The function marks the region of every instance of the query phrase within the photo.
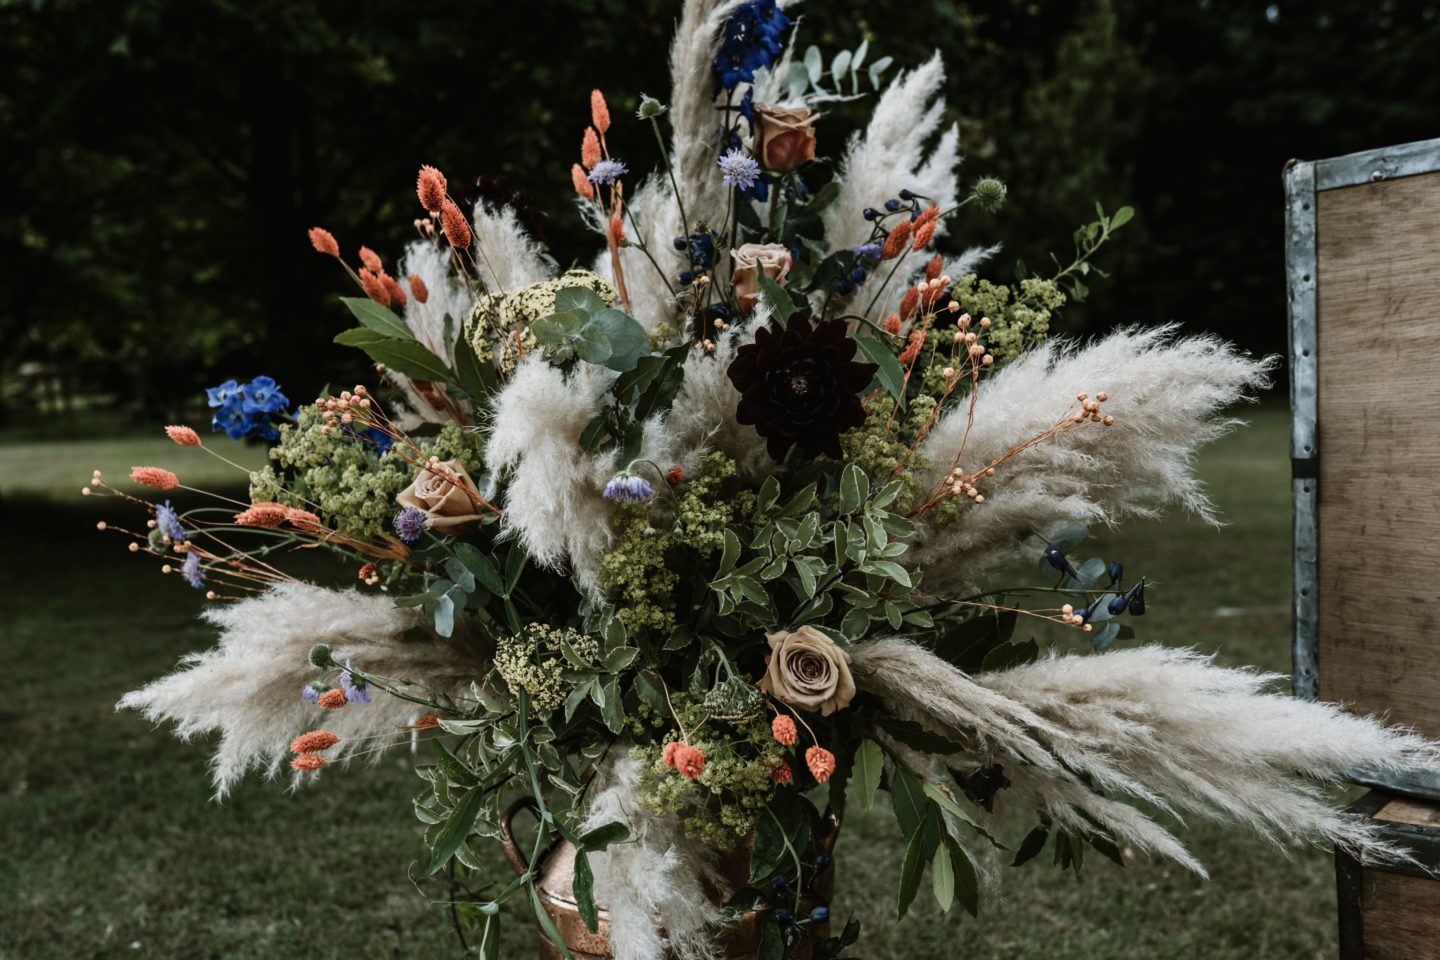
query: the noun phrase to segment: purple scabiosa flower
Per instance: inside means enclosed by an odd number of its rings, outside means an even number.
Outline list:
[[[187,555],[180,572],[189,585],[196,589],[201,589],[205,581],[205,574],[202,568],[199,554],[193,548]]]
[[[412,506],[407,506],[395,516],[393,523],[395,529],[401,540],[408,545],[413,545],[419,541],[427,528],[427,518],[425,513],[419,509]]]
[[[587,176],[590,183],[595,184],[610,184],[616,181],[628,173],[628,167],[622,162],[610,159],[603,159],[596,163]]]
[[[877,262],[881,259],[882,249],[880,243],[868,243],[852,248],[852,252],[857,258],[866,259]]]
[[[611,478],[604,487],[603,496],[612,501],[628,503],[642,503],[651,499],[655,493],[652,485],[640,476],[626,471]]]
[[[185,542],[186,538],[184,528],[170,502],[168,500],[163,504],[158,504],[155,509],[156,528],[165,536],[175,543]]]
[[[761,173],[759,163],[739,149],[732,148],[719,158],[718,162],[724,184],[729,188],[747,190],[754,186]]]
[[[348,702],[361,703],[369,703],[373,700],[367,689],[367,684],[364,679],[352,675],[350,661],[346,661],[346,669],[339,675],[339,681]]]
[[[307,683],[302,687],[301,696],[302,700],[311,703],[316,703],[320,695],[323,691],[321,687],[313,683]]]

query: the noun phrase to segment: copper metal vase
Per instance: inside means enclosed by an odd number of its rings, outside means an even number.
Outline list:
[[[542,862],[537,872],[537,890],[542,905],[552,920],[575,960],[614,960],[608,940],[609,915],[604,905],[597,903],[598,915],[597,931],[590,931],[581,917],[573,893],[575,847],[561,840],[542,855]],[[728,960],[754,960],[758,955],[763,913],[752,909],[719,933],[716,938]],[[508,807],[501,820],[501,840],[506,857],[519,875],[529,871],[530,866],[511,829],[514,818],[522,811],[536,812],[533,798],[523,797]],[[751,844],[746,841],[721,858],[719,870],[735,889],[743,887],[747,880]],[[833,891],[834,869],[833,865],[816,885],[815,895],[802,901],[802,910],[829,904]],[[543,960],[563,960],[563,954],[543,933],[539,933],[539,957]],[[820,845],[825,853],[831,852],[839,831],[839,821],[832,815],[826,815],[829,828]],[[786,955],[789,960],[810,960],[810,945],[807,937],[797,942]],[[827,931],[824,924],[809,928],[822,936]]]

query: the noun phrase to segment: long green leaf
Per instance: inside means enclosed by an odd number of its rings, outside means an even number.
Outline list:
[[[410,330],[395,313],[367,298],[340,298],[342,302],[362,325],[391,338],[413,341],[414,337]]]
[[[955,875],[949,846],[941,845],[935,852],[931,865],[932,890],[937,903],[942,913],[947,913],[953,905],[955,896]]]
[[[861,809],[867,811],[872,809],[880,781],[883,768],[883,752],[878,743],[868,738],[863,740],[855,755],[854,766],[854,781],[858,792],[857,797]]]
[[[415,340],[385,339],[362,345],[362,349],[377,362],[412,379],[446,383],[454,382],[456,378],[444,361]]]
[[[447,745],[440,739],[431,739],[432,746],[437,758],[437,765],[451,783],[467,788],[475,786],[479,779],[463,761],[453,753]]]
[[[469,833],[479,815],[484,803],[485,793],[483,784],[469,788],[452,810],[436,837],[429,869],[430,875],[438,872],[450,859]]]
[[[594,880],[587,852],[582,848],[576,850],[572,889],[576,900],[577,910],[586,926],[592,933],[598,931],[598,913],[594,898],[593,888]]]
[[[918,890],[924,864],[922,853],[924,843],[923,830],[917,828],[911,835],[904,854],[897,900],[898,912],[898,919],[903,919]]]
[[[875,338],[857,334],[854,338],[860,349],[871,362],[877,364],[878,368],[876,375],[883,387],[894,397],[899,398],[904,388],[905,374],[896,355],[886,344]]]

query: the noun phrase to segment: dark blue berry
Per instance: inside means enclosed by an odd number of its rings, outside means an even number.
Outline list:
[[[829,916],[828,908],[822,906],[814,908],[810,914],[810,920],[814,922],[819,923],[826,921]]]
[[[683,250],[686,248],[688,241],[686,237],[682,236],[677,236],[672,240],[673,245],[676,250]]]
[[[772,883],[773,888],[778,891],[784,890],[787,886],[787,881],[785,877],[777,875],[773,878]]]
[[[847,278],[854,284],[858,286],[864,282],[867,275],[866,270],[862,267],[858,266],[851,271]]]
[[[1112,587],[1118,587],[1123,579],[1123,565],[1118,561],[1111,561],[1107,567],[1107,573]]]
[[[906,201],[914,199],[915,195],[913,192],[908,189],[903,189],[899,191],[899,198]]]
[[[872,208],[865,208],[862,215],[863,215],[865,219],[873,221],[881,216],[880,212]]]
[[[837,287],[837,292],[841,295],[847,295],[853,291],[855,285],[847,278],[841,280]]]
[[[1053,547],[1046,551],[1046,559],[1051,566],[1058,571],[1065,573],[1071,572],[1071,566],[1069,562],[1061,551]]]
[[[1108,604],[1108,609],[1111,614],[1117,616],[1123,614],[1129,605],[1130,599],[1126,594],[1117,594],[1112,598]]]
[[[822,871],[828,867],[832,861],[830,855],[821,853],[816,858],[815,865],[816,871]]]
[[[893,213],[899,210],[901,206],[901,202],[896,199],[888,199],[884,205],[886,210]]]
[[[1129,612],[1135,616],[1140,616],[1144,614],[1146,609],[1144,594],[1144,588],[1145,582],[1143,577],[1132,590],[1129,603]]]
[[[793,922],[793,914],[788,908],[777,908],[774,912],[775,917],[778,922],[783,925]]]
[[[683,286],[689,285],[693,282],[694,276],[691,271],[684,271],[679,274],[677,278],[679,284]]]

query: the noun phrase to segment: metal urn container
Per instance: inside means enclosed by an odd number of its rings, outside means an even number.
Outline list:
[[[597,902],[598,916],[597,931],[591,932],[581,917],[573,893],[575,847],[562,839],[544,853],[536,875],[540,902],[576,960],[613,960],[609,942],[609,914],[604,904]],[[716,935],[727,960],[753,960],[758,956],[763,911],[751,910]],[[513,819],[522,811],[535,812],[534,800],[525,796],[509,806],[501,820],[501,840],[505,855],[519,876],[531,870],[525,854],[515,840],[512,828]],[[736,890],[746,885],[752,843],[746,841],[720,858],[720,872]],[[819,906],[828,906],[833,893],[834,871],[833,864],[817,884],[813,894],[802,901],[804,911]],[[540,960],[563,960],[563,953],[537,928]],[[827,813],[828,829],[820,844],[824,852],[830,853],[838,835],[839,820]],[[810,937],[803,937],[787,953],[788,960],[810,960]],[[819,923],[809,929],[824,935],[827,926]]]

